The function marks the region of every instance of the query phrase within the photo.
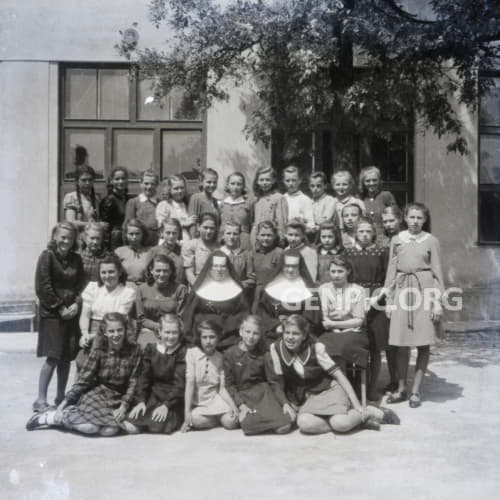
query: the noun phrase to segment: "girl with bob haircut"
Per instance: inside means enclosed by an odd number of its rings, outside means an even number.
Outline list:
[[[212,320],[204,320],[198,324],[196,328],[195,347],[188,349],[186,356],[185,416],[181,431],[185,432],[194,429],[206,429],[221,425],[228,430],[237,428],[238,422],[238,410],[226,389],[222,354],[216,350],[222,331],[220,325]]]
[[[273,343],[267,356],[268,376],[276,397],[287,415],[296,422],[301,432],[308,434],[320,434],[328,432],[346,433],[363,424],[367,428],[378,430],[381,423],[399,424],[399,418],[391,410],[369,406],[365,410],[361,405],[349,381],[327,353],[324,344],[314,340],[310,334],[310,324],[306,319],[296,313],[283,320],[283,336]]]

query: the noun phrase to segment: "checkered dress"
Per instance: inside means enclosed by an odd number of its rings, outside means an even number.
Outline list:
[[[134,393],[140,368],[141,352],[139,347],[127,345],[117,352],[104,346],[92,350],[88,359],[81,371],[78,379],[66,396],[69,405],[64,411],[63,420],[66,426],[71,427],[77,424],[86,423],[91,423],[102,426],[115,426],[119,425],[112,413],[124,402],[128,411]]]

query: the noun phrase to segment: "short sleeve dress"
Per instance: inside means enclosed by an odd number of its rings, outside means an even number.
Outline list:
[[[303,343],[299,352],[295,353],[288,350],[282,340],[278,340],[270,346],[270,350],[266,357],[266,364],[267,376],[276,397],[281,405],[291,404],[299,408],[299,415],[304,413],[325,417],[347,413],[352,405],[346,393],[340,384],[334,380],[334,374],[339,368],[327,353],[323,344],[310,339]]]
[[[187,286],[174,282],[160,288],[156,283],[150,284],[143,283],[138,287],[136,297],[136,311],[138,322],[138,342],[143,348],[148,344],[156,341],[155,331],[158,327],[160,318],[165,314],[170,313],[180,316],[183,314],[185,304],[187,296]]]
[[[186,379],[190,379],[194,380],[195,387],[192,410],[203,416],[214,416],[221,415],[230,411],[230,407],[219,394],[220,384],[224,380],[223,357],[220,352],[216,351],[208,357],[199,347],[192,347],[187,350],[186,359]]]
[[[368,363],[368,350],[369,342],[365,326],[355,328],[327,330],[319,339],[325,346],[326,351],[341,367],[345,367],[345,361],[366,368]],[[359,285],[351,283],[342,288],[335,288],[331,282],[320,285],[319,292],[323,319],[332,319],[331,315],[336,311],[344,314],[344,319],[358,318],[364,321],[365,317],[365,301],[366,295],[364,289]]]
[[[66,193],[63,200],[63,207],[64,211],[69,210],[73,210],[76,216],[76,220],[86,222],[94,222],[99,221],[99,217],[98,208],[100,200],[100,197],[96,192],[95,197],[95,207],[93,206],[91,201],[82,193],[80,193],[81,211],[77,191]]]
[[[440,299],[444,291],[443,277],[441,268],[439,244],[438,240],[431,234],[423,231],[414,237],[407,231],[403,231],[391,239],[389,264],[384,288],[388,289],[387,306],[394,306],[391,315],[389,335],[389,344],[397,346],[420,346],[431,345],[435,344],[437,329],[440,324],[432,322],[431,315],[435,301]]]
[[[132,286],[145,282],[145,273],[152,256],[151,249],[148,247],[142,247],[138,249],[134,249],[129,246],[121,246],[114,251],[119,258],[127,274],[127,282]]]

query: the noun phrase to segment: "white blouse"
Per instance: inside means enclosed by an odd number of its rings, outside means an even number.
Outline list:
[[[102,320],[106,313],[115,312],[128,315],[135,301],[135,290],[127,286],[120,284],[113,290],[110,293],[105,286],[99,286],[97,282],[90,282],[84,290],[82,294],[83,305],[80,320],[80,327],[83,334],[89,331],[90,320]]]

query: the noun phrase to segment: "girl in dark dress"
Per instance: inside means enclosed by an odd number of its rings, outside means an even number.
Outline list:
[[[267,343],[279,337],[282,332],[282,323],[284,319],[292,314],[302,314],[310,323],[313,329],[318,329],[320,322],[320,302],[302,256],[297,249],[289,249],[282,254],[280,262],[275,274],[270,276],[268,283],[260,290],[260,295],[253,300],[256,306],[254,312],[262,318],[265,339]]]
[[[261,341],[262,337],[262,324],[260,318],[251,314],[242,320],[239,332],[240,336],[240,342],[224,352],[224,371],[227,390],[239,411],[239,421],[244,434],[251,435],[271,431],[280,434],[288,433],[292,427],[290,416],[283,411],[266,379],[264,358],[265,346]]]
[[[175,314],[166,314],[161,317],[159,322],[161,326],[158,332],[158,342],[148,344],[144,350],[142,368],[136,388],[135,397],[136,404],[130,413],[125,424],[126,432],[133,433],[147,431],[155,433],[172,433],[180,427],[183,421],[183,413],[186,366],[185,360],[186,350],[183,340],[182,322]]]
[[[187,294],[187,287],[176,280],[176,268],[172,259],[160,253],[154,257],[148,266],[146,274],[147,278],[147,283],[142,284],[138,287],[136,297],[136,309],[138,324],[138,343],[144,348],[149,342],[155,342],[160,325],[160,319],[164,314],[171,313],[180,317],[183,312]]]
[[[127,202],[131,197],[128,193],[128,172],[126,168],[121,166],[117,166],[111,172],[108,181],[108,195],[102,199],[99,208],[101,220],[108,224],[109,236],[109,249],[113,250],[123,245],[123,224],[125,216],[125,207]]]
[[[183,317],[187,339],[192,341],[196,326],[204,320],[212,320],[221,327],[221,335],[218,342],[218,349],[223,350],[233,345],[238,339],[239,325],[243,316],[249,313],[249,306],[243,288],[236,278],[231,264],[227,256],[219,249],[210,255],[195,282],[188,298]]]
[[[39,328],[38,335],[37,356],[46,358],[40,373],[37,399],[33,404],[33,411],[43,411],[48,408],[47,397],[48,388],[54,372],[57,368],[57,392],[55,401],[58,405],[64,397],[71,361],[75,359],[77,353],[80,334],[78,323],[78,315],[80,307],[80,301],[79,296],[84,286],[84,273],[82,259],[76,252],[78,230],[71,222],[61,222],[56,225],[52,233],[52,238],[48,245],[47,249],[43,251],[38,260],[35,278],[35,287],[37,296],[39,300]]]
[[[127,341],[127,318],[119,313],[107,313],[103,320],[103,339],[94,348],[80,373],[76,382],[56,410],[49,410],[41,414],[34,414],[26,424],[27,431],[47,426],[61,427],[85,434],[98,435],[107,437],[115,435],[123,428],[123,421],[128,411],[135,389],[140,368],[141,354],[140,347]]]
[[[377,387],[381,366],[381,352],[385,350],[391,380],[387,390],[391,391],[396,389],[398,380],[396,370],[395,349],[388,346],[389,321],[385,313],[385,298],[382,289],[384,283],[388,261],[388,250],[380,247],[373,242],[376,237],[374,224],[369,218],[361,218],[356,231],[356,243],[354,247],[345,250],[345,256],[352,266],[352,281],[364,288],[369,301],[367,307],[366,324],[370,349],[370,370],[368,398],[373,401],[378,400]]]

